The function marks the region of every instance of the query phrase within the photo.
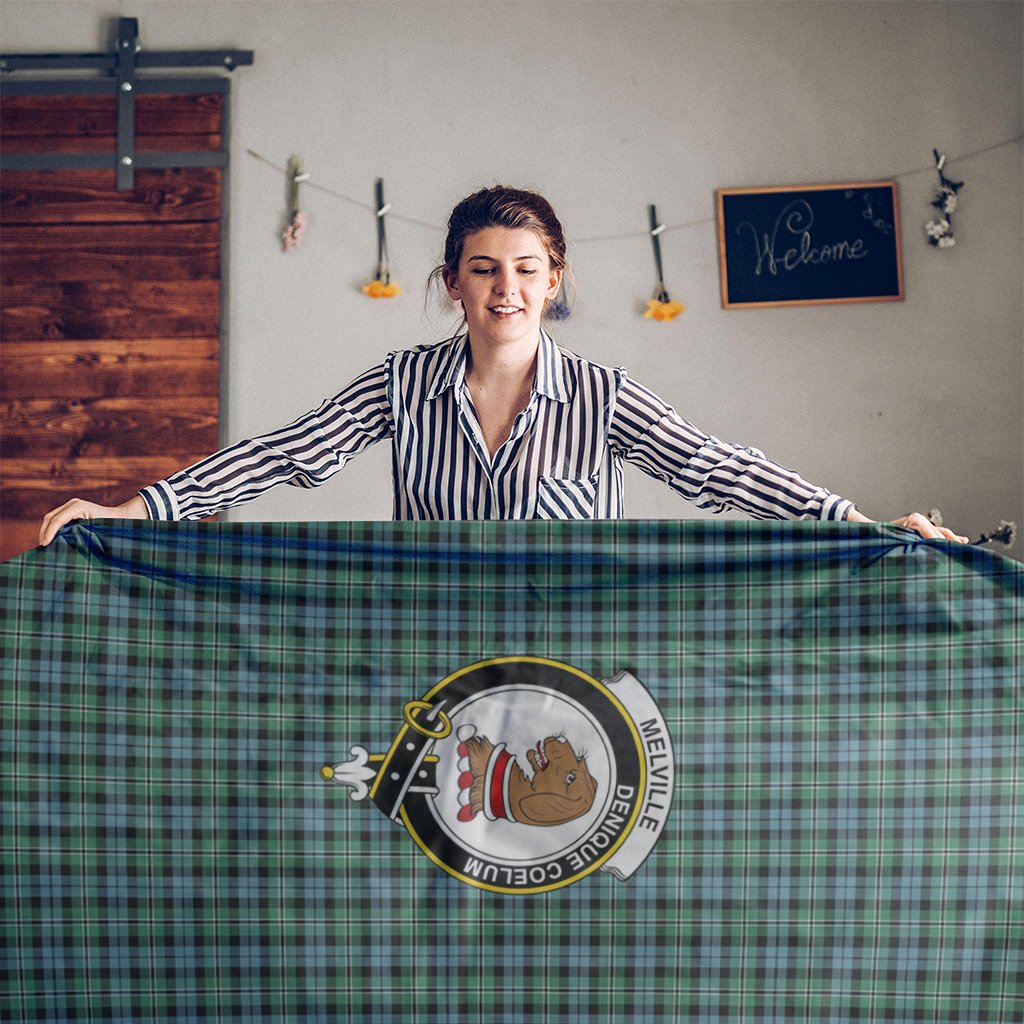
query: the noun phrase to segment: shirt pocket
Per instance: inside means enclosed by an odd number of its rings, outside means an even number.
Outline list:
[[[584,520],[593,519],[598,487],[598,476],[578,479],[541,477],[538,482],[537,501],[535,519],[556,520]]]

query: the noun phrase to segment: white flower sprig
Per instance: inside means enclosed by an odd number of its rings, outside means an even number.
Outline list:
[[[931,205],[939,211],[942,216],[928,221],[924,226],[930,244],[938,248],[949,248],[955,245],[955,240],[952,222],[952,215],[957,205],[957,195],[964,182],[956,182],[946,177],[943,172],[946,159],[945,155],[940,155],[937,150],[932,150],[940,182],[940,188]]]

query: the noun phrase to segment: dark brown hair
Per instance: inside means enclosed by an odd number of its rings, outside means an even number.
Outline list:
[[[566,259],[566,245],[562,227],[550,203],[538,193],[497,185],[479,191],[467,197],[457,204],[450,215],[442,263],[432,271],[427,284],[445,285],[449,279],[457,274],[466,238],[473,233],[492,227],[532,230],[539,237],[548,255],[551,267],[570,276]]]

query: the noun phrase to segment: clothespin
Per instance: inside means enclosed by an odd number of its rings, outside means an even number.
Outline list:
[[[377,279],[385,285],[390,284],[390,272],[388,260],[385,220],[386,215],[391,205],[384,202],[383,180],[379,177],[375,183],[376,212],[378,241],[378,262]]]
[[[964,182],[956,182],[949,179],[944,175],[944,168],[946,161],[946,156],[933,149],[933,155],[935,162],[936,169],[940,178],[940,182],[942,186],[950,189],[955,193],[963,186]]]
[[[310,174],[303,171],[301,158],[293,155],[288,162],[287,174],[288,194],[288,206],[290,217],[294,218],[301,208],[299,200],[301,182],[311,179]]]
[[[660,238],[665,229],[665,225],[659,222],[655,205],[649,205],[650,232],[657,273],[657,284],[655,292],[655,297],[659,302],[666,303],[670,301],[664,282],[664,274]]]
[[[308,222],[308,215],[302,210],[299,199],[300,183],[311,178],[308,173],[303,172],[301,158],[293,155],[288,162],[286,173],[287,179],[287,204],[289,216],[289,222],[282,236],[283,249],[288,253],[299,246]]]

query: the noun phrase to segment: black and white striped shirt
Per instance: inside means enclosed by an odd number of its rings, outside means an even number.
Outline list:
[[[468,341],[463,337],[392,354],[320,406],[282,429],[238,443],[141,491],[153,519],[197,519],[251,500],[279,483],[311,488],[324,482],[369,445],[391,438],[395,519],[565,519],[622,518],[622,461],[633,463],[701,507],[715,511],[732,508],[759,519],[845,519],[853,504],[768,460],[760,451],[726,443],[697,429],[621,369],[600,366],[559,348],[542,330],[534,386],[527,408],[516,418],[509,437],[491,459],[465,381]]]

